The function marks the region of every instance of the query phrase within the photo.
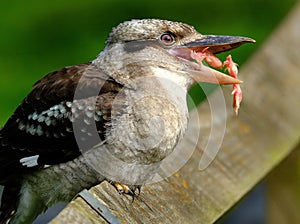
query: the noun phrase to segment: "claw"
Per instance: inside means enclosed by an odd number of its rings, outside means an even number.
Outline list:
[[[133,190],[136,190],[137,188],[138,192],[137,196],[139,196],[141,192],[141,187],[142,186],[138,185],[134,187],[136,188]]]
[[[139,196],[141,192],[141,187],[140,185],[136,185],[130,186],[122,184],[118,182],[113,181],[109,181],[110,184],[113,185],[120,195],[121,194],[126,194],[131,196],[132,198],[132,202],[134,201],[135,197]],[[138,193],[136,195],[136,191],[137,189]]]
[[[118,182],[112,182],[111,184],[115,187],[119,194],[125,194],[123,193],[128,194],[132,194],[132,192],[130,188],[126,185],[121,184]]]

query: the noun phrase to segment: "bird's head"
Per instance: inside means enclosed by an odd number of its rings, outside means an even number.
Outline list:
[[[104,59],[106,63],[110,62],[111,66],[118,71],[127,71],[127,74],[122,74],[121,79],[132,78],[131,75],[136,74],[143,75],[143,69],[139,72],[133,72],[132,69],[144,67],[152,68],[156,67],[162,70],[167,70],[186,79],[186,85],[189,87],[196,82],[206,82],[224,84],[236,84],[242,82],[200,63],[195,63],[195,61],[191,56],[191,51],[199,52],[208,47],[208,51],[215,54],[228,51],[248,42],[255,42],[252,38],[236,36],[208,35],[203,35],[196,31],[192,26],[182,23],[156,19],[143,19],[141,20],[133,20],[121,23],[112,30],[107,41],[107,46],[104,52],[98,57],[106,56],[107,60]],[[164,74],[168,75],[171,74],[167,72]]]

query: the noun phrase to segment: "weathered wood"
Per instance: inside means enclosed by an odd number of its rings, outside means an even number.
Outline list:
[[[223,114],[227,112],[226,132],[221,148],[213,162],[204,170],[199,170],[199,160],[204,167],[209,159],[209,155],[204,156],[203,151],[209,137],[216,138],[222,136],[224,127],[223,120],[216,116],[212,118],[208,102],[204,103],[191,113],[191,123],[189,133],[179,147],[181,157],[190,149],[194,149],[193,141],[198,140],[197,145],[190,159],[180,170],[170,177],[158,183],[145,186],[140,196],[132,203],[130,198],[118,195],[112,186],[107,183],[103,183],[90,190],[94,195],[102,200],[116,217],[123,223],[213,223],[236,203],[244,195],[291,152],[300,139],[300,118],[299,114],[300,106],[300,52],[300,31],[299,27],[300,15],[300,2],[264,45],[240,71],[240,76],[244,83],[243,87],[244,99],[238,118],[234,116],[231,107],[230,87],[223,88],[227,106],[226,110],[222,107],[212,109]],[[104,222],[81,198],[77,198],[58,216],[50,223],[95,223]],[[217,102],[221,98],[215,93],[209,97],[209,102]],[[210,133],[213,118],[213,127],[218,132]],[[200,135],[198,139],[198,129],[200,125]],[[174,163],[180,163],[175,158]]]
[[[300,223],[300,213],[299,215],[300,207],[300,145],[298,145],[296,149],[291,153],[285,161],[280,164],[268,177],[266,182],[267,186],[267,220],[269,224],[276,223],[285,224]]]

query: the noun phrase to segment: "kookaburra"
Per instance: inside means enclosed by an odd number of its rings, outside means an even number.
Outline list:
[[[32,90],[21,103],[0,131],[0,185],[4,186],[1,202],[0,223],[32,223],[37,216],[53,204],[62,201],[69,201],[84,188],[89,188],[105,180],[130,186],[140,186],[153,176],[161,161],[171,153],[184,134],[188,124],[188,112],[186,98],[187,91],[197,82],[205,82],[225,84],[240,84],[240,81],[191,59],[191,52],[198,52],[207,47],[214,54],[230,50],[253,40],[245,37],[210,35],[201,35],[193,27],[183,23],[154,19],[125,21],[113,29],[109,36],[104,49],[93,62],[63,68],[47,75],[35,83]]]

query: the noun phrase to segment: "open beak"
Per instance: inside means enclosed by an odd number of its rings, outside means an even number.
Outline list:
[[[209,47],[209,51],[215,54],[228,51],[238,47],[245,43],[255,43],[255,40],[252,39],[247,37],[235,36],[214,35],[202,35],[202,37],[186,44],[182,46],[198,51],[204,49],[205,47]]]
[[[201,63],[195,63],[195,60],[191,56],[191,52],[201,53],[204,50],[202,49],[209,48],[206,50],[213,54],[217,54],[219,53],[228,51],[238,47],[245,43],[253,43],[256,41],[247,37],[234,36],[212,35],[200,35],[200,37],[193,41],[169,50],[170,53],[176,56],[182,60],[186,66],[184,70],[190,74],[196,82],[206,82],[220,84],[241,84],[242,81],[229,76],[212,68],[206,66]]]

